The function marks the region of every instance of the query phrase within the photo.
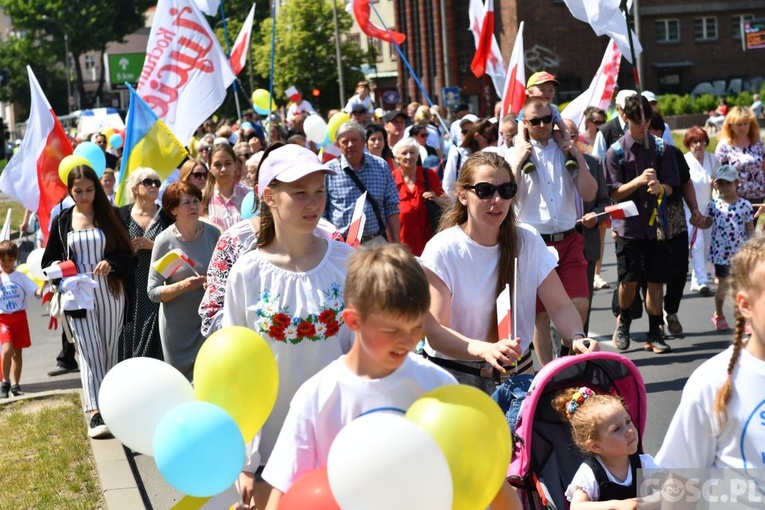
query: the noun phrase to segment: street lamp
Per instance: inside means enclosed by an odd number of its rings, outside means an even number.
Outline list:
[[[57,21],[43,14],[42,19],[56,25],[62,33],[64,38],[65,54],[65,66],[67,90],[67,113],[71,112],[72,105],[71,84],[70,63],[68,43],[68,35],[63,26]]]

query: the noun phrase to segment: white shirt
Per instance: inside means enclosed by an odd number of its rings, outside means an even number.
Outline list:
[[[593,143],[592,155],[597,158],[598,158],[603,162],[605,158],[607,151],[609,147],[606,146],[606,142],[602,132],[598,129],[595,139]],[[618,113],[617,114],[618,121],[624,132],[626,132],[626,123]]]
[[[471,154],[470,149],[461,147],[455,147],[449,152],[444,169],[443,184],[443,188],[446,194],[452,194],[455,190],[455,184],[459,171]]]
[[[731,358],[732,346],[705,362],[694,371],[684,387],[680,403],[672,419],[655,461],[664,468],[757,468],[761,471],[765,463],[761,452],[765,441],[765,427],[762,413],[765,412],[765,362],[742,349],[732,375],[733,392],[727,407],[728,418],[723,427],[719,427],[717,418],[714,414],[714,404],[717,393],[727,378],[727,367]]]
[[[496,308],[496,298],[495,291],[498,277],[499,245],[489,247],[480,245],[472,240],[459,226],[454,226],[435,235],[426,245],[420,259],[424,266],[442,280],[451,294],[450,311],[450,328],[472,339],[485,340],[490,330],[497,327],[492,322],[493,313]],[[537,289],[542,282],[557,266],[557,258],[548,249],[538,233],[531,226],[519,224],[517,229],[519,241],[518,266],[518,335],[521,339],[521,350],[525,353],[532,341],[535,324]],[[425,348],[429,355],[450,359],[448,355],[438,352],[426,343]]]
[[[9,314],[24,310],[26,309],[28,296],[33,296],[39,287],[28,277],[18,271],[14,271],[9,274],[0,272],[0,314]]]
[[[291,122],[298,115],[304,114],[309,115],[317,114],[312,106],[307,100],[303,99],[300,103],[291,103],[288,109],[287,114],[287,122]]]
[[[571,501],[577,489],[580,489],[585,492],[591,501],[599,501],[599,485],[590,466],[585,463],[582,463],[574,476],[565,493],[566,498]],[[632,484],[632,469],[628,470],[625,480],[618,480],[608,469],[598,455],[593,456],[600,463],[604,470],[609,481],[618,485],[628,487]],[[642,469],[659,469],[659,467],[651,456],[646,454],[639,454]]]
[[[712,183],[720,166],[720,162],[714,154],[708,152],[704,152],[703,165],[699,162],[689,150],[684,157],[690,169],[690,177],[693,184],[699,211],[706,211],[708,204],[712,197]],[[686,219],[689,219],[691,214],[688,205],[684,202],[686,215]]]
[[[417,355],[410,353],[399,368],[385,378],[369,380],[359,377],[347,367],[344,356],[333,362],[301,386],[292,400],[288,414],[269,461],[263,473],[263,478],[276,489],[285,493],[299,476],[310,470],[326,466],[330,447],[334,439],[343,427],[364,413],[378,408],[393,408],[404,412],[421,396],[431,390],[443,386],[457,383],[453,376],[443,369]]]
[[[350,114],[355,105],[363,105],[366,109],[368,114],[374,114],[374,104],[369,94],[365,99],[361,99],[358,95],[353,95],[348,101],[343,111]]]
[[[515,202],[515,208],[518,221],[529,224],[543,234],[552,234],[569,230],[575,227],[578,218],[577,207],[578,194],[574,180],[565,166],[566,157],[551,137],[546,146],[536,141],[531,140],[532,150],[531,160],[537,168],[529,173],[522,173]],[[510,153],[519,149],[511,148]]]
[[[347,271],[347,258],[354,249],[343,243],[320,240],[328,244],[325,256],[314,269],[300,273],[283,270],[268,262],[257,249],[242,255],[232,268],[227,281],[222,323],[223,327],[235,325],[248,327],[261,335],[271,347],[279,367],[279,389],[276,404],[264,427],[253,443],[249,466],[252,471],[267,461],[287,413],[290,401],[300,385],[350,349],[353,334],[344,323],[341,313],[344,309],[343,288]],[[282,319],[289,320],[285,327]]]

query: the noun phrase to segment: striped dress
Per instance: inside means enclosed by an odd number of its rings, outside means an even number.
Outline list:
[[[101,383],[108,370],[117,363],[119,337],[123,325],[125,308],[125,294],[123,288],[117,297],[110,291],[106,276],[96,276],[91,274],[100,261],[104,259],[106,240],[103,230],[95,228],[67,232],[67,251],[72,254],[79,274],[89,273],[99,286],[94,290],[95,309],[87,311],[84,318],[75,318],[67,315],[66,319],[72,331],[78,354],[82,385],[85,397],[85,408],[86,412],[98,409],[98,394]]]

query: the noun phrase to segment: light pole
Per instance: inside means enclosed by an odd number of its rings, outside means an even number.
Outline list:
[[[70,113],[72,106],[71,83],[70,65],[69,58],[68,35],[59,22],[43,14],[42,19],[56,25],[62,33],[64,38],[65,56],[65,67],[67,91],[67,114]]]

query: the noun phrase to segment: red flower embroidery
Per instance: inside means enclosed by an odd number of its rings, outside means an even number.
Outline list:
[[[269,329],[269,336],[275,340],[280,341],[284,341],[286,337],[285,336],[285,332],[284,328],[280,328],[272,324]]]
[[[281,329],[285,328],[289,325],[291,321],[290,317],[283,313],[277,313],[272,319],[272,324],[277,327]]]
[[[325,309],[318,317],[318,321],[323,324],[327,324],[331,321],[335,319],[335,313],[333,310],[329,309]]]
[[[316,331],[315,326],[311,323],[306,321],[302,321],[298,326],[297,331],[297,335],[299,338],[308,337],[312,337],[316,335]]]
[[[325,338],[326,337],[328,338],[334,336],[338,333],[339,329],[339,325],[338,321],[333,320],[326,324]]]

